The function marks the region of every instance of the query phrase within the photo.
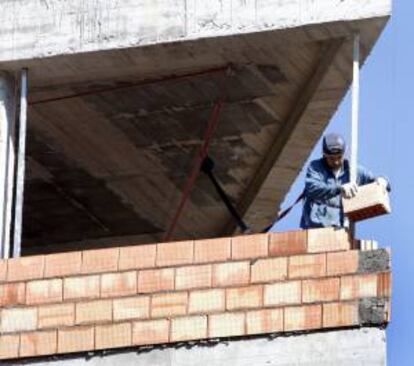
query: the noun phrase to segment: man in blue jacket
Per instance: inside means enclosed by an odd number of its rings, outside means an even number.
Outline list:
[[[310,228],[331,227],[349,227],[348,219],[344,216],[341,197],[349,198],[354,197],[358,190],[358,187],[376,181],[386,187],[390,190],[388,182],[384,177],[375,177],[371,172],[360,166],[358,167],[357,178],[357,184],[350,183],[350,173],[349,162],[344,157],[346,146],[344,139],[339,134],[331,133],[323,137],[323,157],[310,163],[306,174],[303,209],[300,226],[304,229]]]

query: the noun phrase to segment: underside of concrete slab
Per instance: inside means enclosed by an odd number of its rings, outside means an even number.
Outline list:
[[[28,364],[40,366],[111,366],[115,365],[132,366],[192,366],[196,365],[205,366],[226,366],[230,365],[239,366],[288,366],[292,365],[301,366],[386,366],[386,341],[385,330],[376,328],[362,328],[360,329],[346,330],[270,338],[262,338],[239,340],[232,340],[200,345],[183,344],[160,349],[134,350],[129,350],[112,354],[109,352],[98,354],[79,355],[75,357],[42,360],[38,359]],[[22,361],[16,361],[9,365],[23,365]]]
[[[225,1],[177,0],[149,1],[56,1],[3,1],[0,17],[0,70],[13,72],[25,67],[29,69],[29,94],[26,185],[23,224],[23,254],[119,244],[148,243],[162,240],[172,221],[194,160],[199,150],[214,103],[224,95],[224,106],[208,153],[216,162],[216,175],[240,214],[254,231],[259,231],[272,222],[282,201],[313,147],[336,110],[351,81],[352,69],[352,39],[356,31],[361,34],[361,58],[365,61],[390,16],[391,0],[355,0],[283,1],[269,0]],[[200,175],[178,221],[173,239],[204,238],[234,233],[235,224],[206,176]]]

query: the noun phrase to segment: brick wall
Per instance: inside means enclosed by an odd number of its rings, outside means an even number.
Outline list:
[[[389,252],[383,249],[366,251],[352,250],[348,235],[342,230],[316,229],[314,230],[146,245],[27,257],[0,262],[0,359],[8,359],[177,342],[224,337],[235,337],[271,333],[304,331],[367,325],[385,325],[389,320],[390,276]]]

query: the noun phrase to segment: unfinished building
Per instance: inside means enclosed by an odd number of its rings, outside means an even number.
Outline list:
[[[3,0],[0,5],[0,191],[4,198],[0,213],[2,258],[0,262],[0,357],[5,364],[72,365],[223,365],[232,362],[238,365],[385,365],[385,326],[389,320],[390,284],[390,254],[384,249],[361,251],[358,243],[343,230],[323,229],[285,233],[243,235],[206,174],[200,172],[201,158],[207,156],[214,162],[214,174],[239,214],[255,234],[274,221],[280,204],[352,82],[352,52],[355,33],[361,38],[361,63],[365,61],[386,24],[391,12],[391,0],[162,0],[76,1]]]

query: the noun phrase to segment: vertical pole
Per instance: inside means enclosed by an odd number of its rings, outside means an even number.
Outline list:
[[[359,114],[359,104],[360,70],[360,37],[357,33],[354,38],[353,53],[353,73],[352,96],[352,115],[351,138],[351,152],[350,181],[354,183],[358,182],[357,181],[358,153],[358,136]]]
[[[14,143],[13,139],[14,135],[15,106],[14,79],[10,74],[4,72],[0,72],[0,254],[1,258],[8,258],[10,254],[10,239],[12,216],[14,169]]]
[[[360,34],[355,34],[353,42],[353,72],[352,95],[352,113],[351,136],[351,148],[350,171],[350,182],[357,184],[358,154],[358,138],[359,116],[359,103],[360,81]],[[354,223],[351,220],[349,229],[351,238],[355,238],[356,228],[355,221]]]
[[[24,190],[25,166],[26,137],[27,123],[27,106],[28,84],[28,72],[26,68],[21,71],[20,94],[20,102],[19,121],[17,148],[17,158],[15,190],[15,205],[14,214],[15,212],[14,222],[13,257],[19,257],[21,252],[22,221],[23,212]]]

